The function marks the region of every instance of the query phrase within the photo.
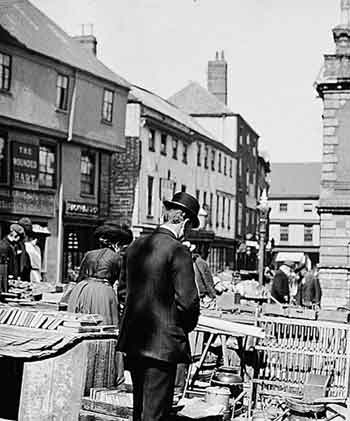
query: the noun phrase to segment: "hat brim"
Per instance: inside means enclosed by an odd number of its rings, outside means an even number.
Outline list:
[[[163,204],[167,207],[174,206],[172,207],[177,208],[182,210],[187,213],[192,223],[193,228],[198,228],[200,224],[200,222],[197,215],[195,214],[188,208],[181,203],[180,202],[164,200]]]

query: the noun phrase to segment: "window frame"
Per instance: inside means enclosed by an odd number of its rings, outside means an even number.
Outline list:
[[[218,154],[218,172],[221,173],[222,173],[222,154],[220,151]]]
[[[39,188],[42,189],[54,190],[57,186],[57,167],[58,169],[57,160],[57,144],[53,144],[53,143],[42,140],[40,140],[39,145]],[[41,183],[41,174],[47,175],[51,174],[47,171],[43,172],[42,170],[41,172],[41,156],[42,148],[46,148],[50,150],[53,154],[54,158],[54,165],[52,177],[53,181],[51,186]]]
[[[161,133],[160,144],[160,154],[164,156],[168,155],[167,154],[167,134],[165,133]]]
[[[0,65],[0,70],[1,68],[0,75],[0,92],[10,92],[11,88],[12,76],[12,56],[8,54],[1,51],[0,52],[0,56],[3,56],[3,60],[6,56],[8,58],[9,64],[7,65],[1,62]],[[9,77],[5,78],[5,70],[8,69],[8,76]],[[5,80],[7,80],[7,87],[5,87]]]
[[[201,162],[202,148],[202,144],[199,142],[197,142],[197,166],[201,167]]]
[[[280,202],[279,205],[279,211],[280,213],[284,213],[288,212],[288,203],[286,202]]]
[[[155,152],[156,148],[155,147],[156,131],[154,129],[150,128],[149,130],[148,137],[148,150],[154,152]]]
[[[289,242],[289,224],[281,224],[280,226],[280,230],[279,234],[280,242],[285,242],[283,243]],[[282,232],[282,229],[286,229],[286,232]]]
[[[216,156],[216,152],[217,151],[213,150],[211,152],[211,170],[214,171],[215,171],[215,164]]]
[[[172,159],[173,159],[177,160],[178,158],[178,146],[179,142],[177,138],[173,138],[172,141]]]
[[[112,124],[113,122],[114,102],[115,97],[115,93],[114,91],[110,89],[105,87],[103,91],[103,97],[101,115],[101,120],[103,123]],[[111,94],[111,102],[106,98],[106,94]]]
[[[182,151],[182,163],[187,164],[188,164],[188,147],[187,143],[183,142],[182,143],[183,148]]]
[[[231,157],[230,161],[229,172],[229,177],[232,178],[233,176],[233,160]]]
[[[69,76],[62,73],[57,73],[56,84],[56,100],[55,107],[56,105],[56,110],[66,112],[68,112],[69,89],[70,85],[70,80]],[[62,86],[59,85],[59,79],[66,80],[67,84],[67,86],[66,87]]]
[[[304,224],[304,242],[307,243],[312,243],[313,241],[313,224]]]
[[[153,213],[154,209],[153,203],[154,191],[154,176],[152,176],[148,175],[147,180],[147,218],[152,218],[154,217]]]
[[[209,154],[209,147],[206,145],[205,144],[204,151],[205,149],[204,158],[204,168],[207,169],[208,169],[209,165],[208,166]]]
[[[92,149],[86,148],[82,148],[81,150],[80,165],[80,192],[81,196],[95,196],[96,192],[96,188],[97,160],[97,151]],[[82,163],[84,154],[88,157],[93,157],[93,163],[92,161],[93,167],[93,175],[91,176],[92,182],[93,183],[89,183],[85,180],[83,180]],[[82,187],[85,185],[89,185],[93,187],[89,189],[89,191],[87,191]]]

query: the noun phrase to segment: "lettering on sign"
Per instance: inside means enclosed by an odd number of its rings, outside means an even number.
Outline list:
[[[38,190],[39,186],[39,149],[38,145],[26,144],[21,142],[13,141],[12,144],[12,186],[34,190]]]
[[[53,217],[55,214],[55,204],[54,195],[50,194],[42,194],[38,192],[29,192],[25,191],[13,190],[12,196],[0,196],[0,213],[10,213],[28,215],[35,215],[49,217]]]
[[[91,216],[95,216],[97,217],[99,213],[99,209],[98,205],[88,204],[84,203],[72,202],[67,201],[65,211],[66,215],[78,215]]]

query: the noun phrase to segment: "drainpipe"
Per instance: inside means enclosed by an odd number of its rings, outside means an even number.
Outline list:
[[[63,224],[64,192],[62,176],[62,161],[62,148],[61,146],[60,163],[61,161],[60,176],[60,180],[58,192],[58,226],[57,251],[56,274],[56,284],[60,283],[61,281],[63,265],[63,234],[64,236]],[[73,134],[74,120],[76,101],[77,77],[77,71],[75,68],[74,72],[73,83],[73,88],[70,105],[70,109],[68,122],[67,141],[68,142],[72,141]]]

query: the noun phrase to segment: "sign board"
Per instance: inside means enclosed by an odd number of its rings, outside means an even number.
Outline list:
[[[12,186],[16,188],[23,188],[33,190],[39,190],[39,146],[37,145],[14,141],[12,143],[12,168],[11,172],[12,178]]]
[[[66,203],[65,210],[65,214],[68,215],[75,216],[73,215],[80,216],[91,216],[98,217],[99,215],[99,207],[98,205],[83,203],[67,201]]]
[[[50,217],[54,217],[55,213],[55,196],[52,194],[44,194],[37,192],[29,192],[25,191],[13,190],[12,192],[12,196],[0,196],[0,213],[10,213],[23,215],[27,215]]]

